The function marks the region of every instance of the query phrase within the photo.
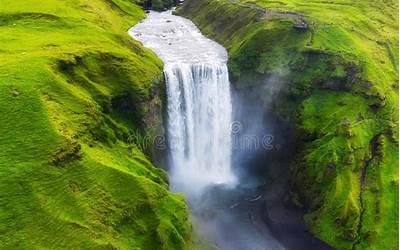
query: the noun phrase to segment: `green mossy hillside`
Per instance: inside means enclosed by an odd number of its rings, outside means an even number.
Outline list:
[[[318,237],[337,249],[397,249],[398,245],[398,27],[398,3],[394,1],[358,1],[336,0],[309,1],[293,0],[272,1],[266,0],[244,1],[214,0],[187,0],[178,13],[192,19],[204,32],[224,45],[230,53],[229,66],[233,83],[237,89],[246,88],[257,88],[261,99],[266,99],[266,108],[279,115],[282,119],[295,124],[297,131],[297,153],[294,158],[291,176],[295,200],[301,200],[307,210],[305,220],[311,231]],[[269,83],[279,90],[271,101]]]
[[[182,196],[168,192],[167,174],[149,161],[152,150],[144,142],[146,135],[161,132],[161,111],[163,82],[162,63],[149,51],[128,36],[127,29],[144,17],[144,12],[131,0],[75,0],[71,1],[51,0],[1,0],[0,5],[0,220],[0,249],[187,249],[190,240],[191,226],[188,220],[188,208]]]

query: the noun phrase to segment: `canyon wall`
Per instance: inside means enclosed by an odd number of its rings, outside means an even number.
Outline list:
[[[176,12],[190,19],[208,36],[224,45],[230,53],[229,68],[233,84],[237,90],[258,92],[258,99],[263,100],[265,110],[277,116],[279,120],[295,127],[294,144],[294,154],[286,156],[291,158],[290,182],[292,203],[306,209],[305,222],[313,234],[337,249],[396,249],[398,244],[398,106],[398,71],[397,2],[350,2],[345,4],[334,1],[321,1],[317,3],[303,3],[295,1],[270,2],[266,1],[188,0]]]

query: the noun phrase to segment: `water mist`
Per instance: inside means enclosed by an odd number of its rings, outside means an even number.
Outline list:
[[[233,173],[232,164],[232,101],[227,65],[227,52],[222,46],[204,37],[191,21],[181,17],[172,15],[170,11],[160,13],[152,11],[145,20],[132,28],[128,33],[155,52],[164,62],[164,71],[166,82],[167,104],[167,122],[166,126],[169,158],[169,171],[172,191],[183,192],[191,207],[192,219],[196,233],[218,248],[230,250],[283,249],[279,243],[274,239],[260,218],[255,218],[252,214],[259,214],[259,206],[254,206],[251,200],[243,203],[244,197],[257,195],[237,186],[237,176]]]

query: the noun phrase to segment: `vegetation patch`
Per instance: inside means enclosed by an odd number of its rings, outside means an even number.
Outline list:
[[[159,130],[162,123],[162,91],[155,91],[163,82],[162,65],[155,55],[127,35],[127,30],[145,16],[139,6],[140,2],[121,0],[88,0],[69,1],[49,0],[11,1],[5,0],[1,2],[0,18],[0,125],[0,246],[5,249],[188,249],[191,238],[191,227],[188,217],[188,209],[183,196],[168,192],[168,180],[165,171],[154,166],[149,160],[151,151],[141,147],[129,139],[132,133],[148,134]]]
[[[233,82],[238,89],[250,87],[258,88],[261,100],[272,97],[262,89],[268,89],[269,79],[279,79],[279,93],[275,93],[275,98],[266,100],[266,108],[279,115],[282,119],[297,124],[298,150],[293,160],[291,183],[296,195],[307,209],[305,220],[310,229],[316,236],[338,249],[396,249],[398,245],[398,166],[398,37],[398,3],[394,1],[299,1],[295,0],[273,1],[236,1],[188,0],[177,12],[191,19],[207,34],[221,43],[228,49],[230,56],[229,66]]]

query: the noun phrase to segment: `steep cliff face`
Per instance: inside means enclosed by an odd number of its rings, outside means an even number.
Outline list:
[[[0,149],[0,247],[6,249],[183,249],[189,247],[191,226],[188,220],[187,206],[182,196],[169,193],[166,173],[149,162],[151,150],[147,135],[155,135],[162,123],[161,118],[163,79],[162,64],[153,54],[127,35],[128,28],[144,17],[144,12],[131,0],[82,0],[70,1],[48,0],[12,1],[2,0],[0,10]]]
[[[291,180],[294,200],[298,200],[308,209],[305,218],[306,224],[315,235],[337,249],[396,249],[398,244],[398,105],[398,71],[397,1],[321,1],[317,2],[291,1],[257,1],[251,2],[219,0],[187,0],[178,13],[191,19],[207,34],[221,43],[229,50],[230,58],[229,65],[233,82],[238,89],[259,88],[259,98],[265,100],[265,109],[296,125],[297,135],[296,153],[293,157]],[[281,84],[272,86],[270,78],[278,79]]]

